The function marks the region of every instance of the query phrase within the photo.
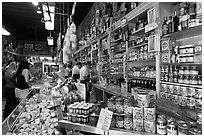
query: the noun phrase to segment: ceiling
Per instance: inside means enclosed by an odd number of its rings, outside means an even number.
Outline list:
[[[2,2],[2,25],[12,34],[16,37],[16,40],[40,41],[46,41],[48,35],[49,36],[50,35],[50,31],[46,30],[45,29],[44,23],[41,22],[42,16],[42,15],[37,13],[37,7],[36,7],[31,3],[33,2]],[[94,3],[88,2],[77,2],[74,15],[73,18],[76,25],[78,27],[86,15],[93,4]],[[55,15],[55,27],[54,31],[51,32],[52,36],[57,37],[60,31],[60,25],[63,26],[61,30],[65,33],[66,23],[68,16],[64,15],[64,16],[56,14]],[[63,10],[65,14],[71,14],[72,8],[74,2],[55,2],[56,11],[54,11],[61,14]]]

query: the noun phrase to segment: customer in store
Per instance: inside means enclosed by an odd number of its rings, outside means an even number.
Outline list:
[[[80,70],[82,66],[81,62],[78,62],[73,66],[72,71],[72,76],[75,82],[77,82],[77,79],[81,78],[80,77]]]
[[[18,101],[18,100],[15,95],[15,77],[17,65],[17,63],[13,61],[8,65],[7,71],[6,69],[4,77],[5,81],[5,91],[6,103],[3,115],[3,118],[6,119],[14,109],[15,109],[19,102]]]
[[[65,70],[65,78],[71,77],[72,75],[72,65],[70,63],[66,65]]]
[[[89,62],[85,63],[85,64],[80,70],[80,83],[81,83],[85,84],[86,88],[86,101],[87,103],[90,99],[90,96],[89,91],[90,93],[90,88],[89,81],[91,80],[90,76],[91,66],[91,62]]]
[[[24,98],[26,97],[29,92],[30,84],[29,86],[30,73],[29,69],[30,65],[27,60],[22,60],[19,65],[16,73],[16,87],[15,92],[17,99],[18,97],[20,101]]]
[[[60,66],[59,71],[58,71],[55,73],[58,78],[62,81],[65,81],[66,77],[65,79],[65,70],[67,65],[65,64],[60,64]]]

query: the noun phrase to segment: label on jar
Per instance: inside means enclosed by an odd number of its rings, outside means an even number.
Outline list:
[[[178,95],[180,90],[180,86],[174,85],[173,89],[174,87],[173,93]]]
[[[132,115],[133,113],[133,107],[124,106],[124,111],[125,115]]]
[[[155,107],[151,107],[153,108],[144,108],[144,119],[147,121],[155,121],[156,119]]]
[[[142,119],[133,119],[133,130],[137,131],[141,131],[139,132],[143,131],[144,128],[143,121]]]
[[[155,133],[155,122],[148,121],[144,121],[144,128],[145,132],[151,133]]]
[[[133,119],[143,119],[143,108],[141,107],[133,107]]]
[[[133,127],[133,121],[132,117],[125,117],[124,122],[124,128],[128,130],[131,130]]]

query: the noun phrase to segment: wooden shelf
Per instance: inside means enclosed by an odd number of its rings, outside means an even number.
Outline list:
[[[143,43],[138,45],[137,45],[133,47],[130,47],[129,50],[137,48],[143,46],[148,45],[148,43]]]
[[[176,83],[168,82],[160,81],[161,84],[169,84],[174,85],[185,86],[189,87],[202,88],[202,85],[194,85],[188,84]]]
[[[160,63],[160,65],[169,65],[170,67],[170,65],[183,66],[190,65],[188,66],[195,65],[202,65],[202,63]]]
[[[169,34],[166,35],[161,38],[170,38],[168,37],[175,39],[181,39],[195,36],[202,35],[202,25],[197,26],[193,27],[192,27],[184,30]]]
[[[115,43],[120,41],[124,39],[120,38],[119,39],[111,41],[111,43]]]
[[[139,30],[133,31],[130,35],[130,36],[134,36],[144,34],[145,28],[140,28]]]

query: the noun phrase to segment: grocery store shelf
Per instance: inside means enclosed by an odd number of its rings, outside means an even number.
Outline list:
[[[198,25],[198,26],[193,27],[180,31],[174,33],[168,34],[162,37],[164,38],[168,38],[168,37],[172,38],[181,39],[195,36],[202,35],[202,25]]]
[[[152,133],[140,132],[139,132],[132,130],[121,129],[115,128],[111,129],[107,131],[106,132],[96,127],[90,126],[85,124],[73,123],[65,120],[62,120],[58,121],[58,123],[59,127],[63,128],[76,130],[81,131],[87,132],[100,135],[152,135]]]
[[[184,84],[178,83],[166,82],[160,81],[161,84],[169,84],[176,85],[189,87],[202,88],[202,85],[196,85]]]
[[[154,80],[155,82],[156,78],[152,78],[144,77],[138,77],[130,76],[132,77],[129,76],[130,79],[135,79],[148,80]]]
[[[145,28],[140,28],[139,30],[133,31],[130,35],[132,36],[141,35],[141,33],[144,34],[144,32]]]
[[[160,65],[166,65],[170,66],[171,65],[182,66],[191,65],[189,66],[196,65],[202,65],[202,63],[160,63]]]
[[[146,60],[140,60],[138,61],[134,60],[132,61],[128,60],[128,62],[133,62],[136,63],[134,62],[139,63],[143,62],[141,63],[148,62],[156,62],[156,59],[148,59]]]
[[[134,49],[138,47],[144,46],[148,44],[149,43],[144,43],[137,45],[133,47],[130,47],[129,50]]]

